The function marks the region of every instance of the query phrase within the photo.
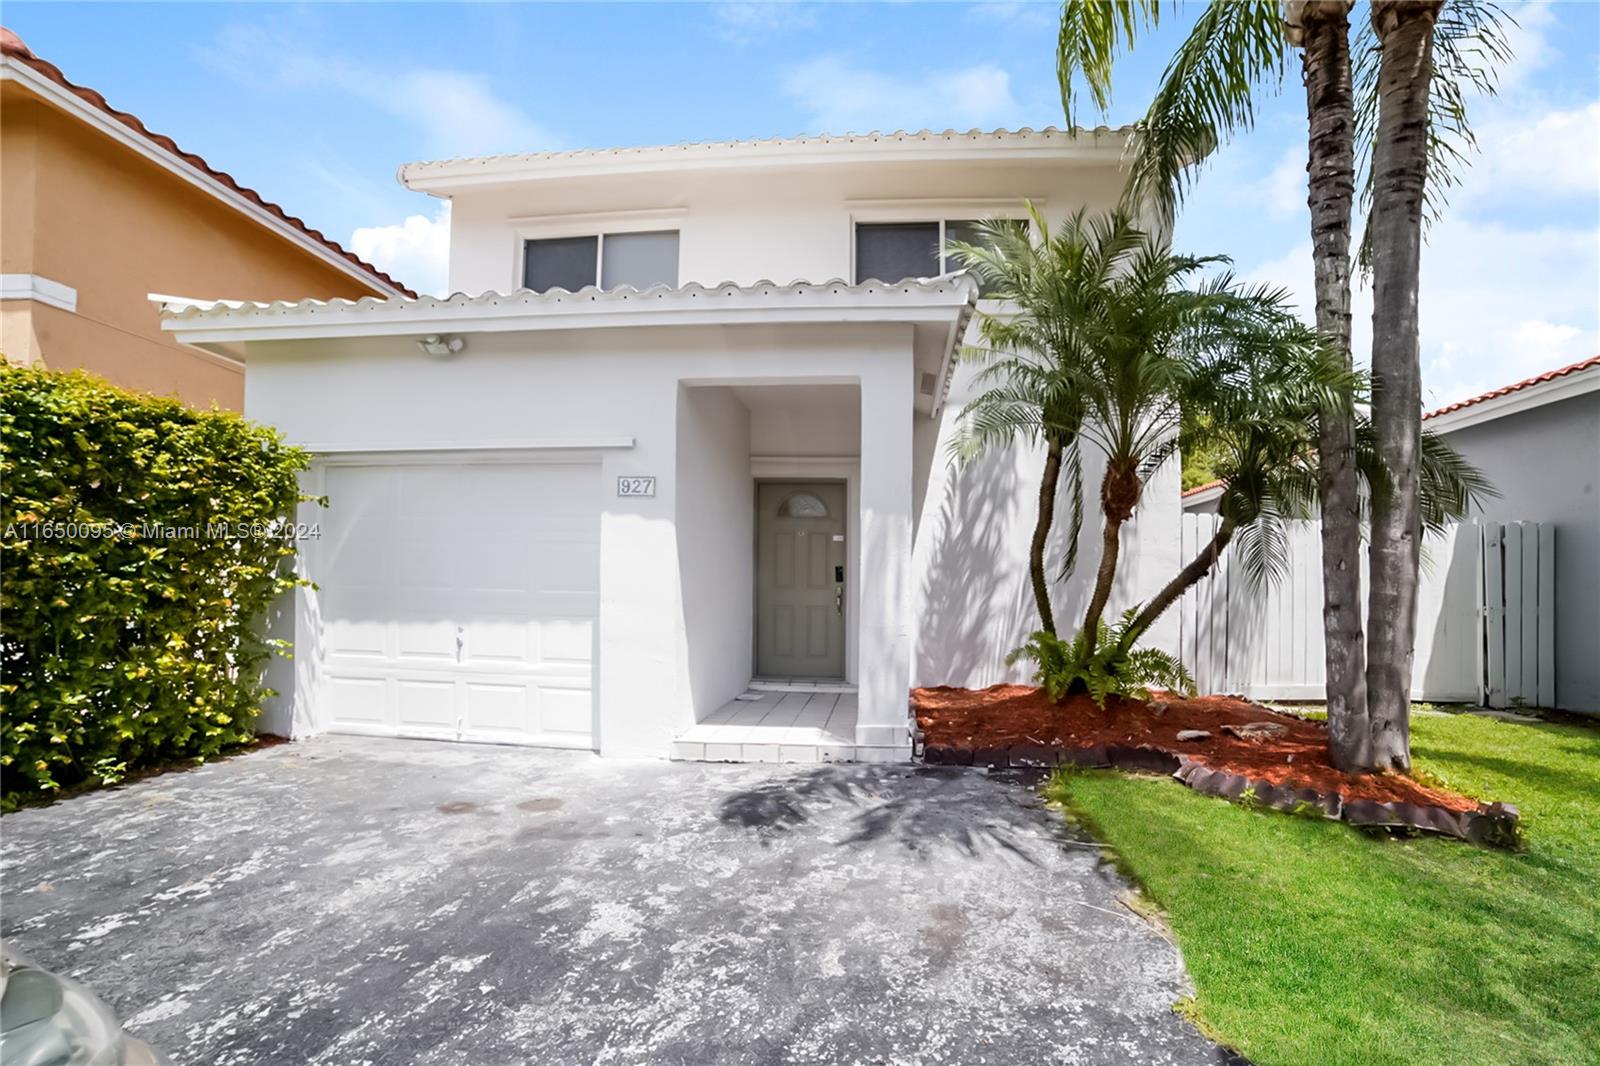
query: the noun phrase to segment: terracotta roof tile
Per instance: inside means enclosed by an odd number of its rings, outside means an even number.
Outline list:
[[[1515,383],[1498,388],[1474,397],[1453,403],[1422,415],[1424,420],[1430,419],[1508,395],[1530,387],[1592,368],[1600,367],[1600,355],[1596,355],[1567,366],[1551,370]]]
[[[1221,487],[1224,483],[1221,478],[1183,491],[1180,495],[1185,498],[1192,496],[1214,489]]]
[[[114,109],[102,94],[92,89],[72,83],[54,64],[40,58],[9,28],[0,27],[0,52],[64,88],[91,106],[103,112],[169,154],[249,200],[369,275],[384,288],[415,298],[416,293],[386,273],[360,258],[297,217],[290,215],[279,205],[263,198],[258,192],[241,184],[229,174],[213,167],[200,155],[183,151],[171,138],[152,132],[137,116]]]

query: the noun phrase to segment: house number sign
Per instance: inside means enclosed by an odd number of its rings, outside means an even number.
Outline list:
[[[617,496],[622,497],[655,497],[656,476],[619,476],[617,480]]]

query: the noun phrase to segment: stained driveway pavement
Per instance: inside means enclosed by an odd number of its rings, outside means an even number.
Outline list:
[[[276,748],[3,818],[3,933],[43,964],[80,978],[107,998],[135,1033],[185,1063],[360,1063],[753,1062],[881,1063],[1218,1062],[1221,1054],[1170,1010],[1187,988],[1176,949],[1117,899],[1127,886],[1023,784],[954,769],[860,766],[725,766],[600,760],[588,753],[330,737]]]

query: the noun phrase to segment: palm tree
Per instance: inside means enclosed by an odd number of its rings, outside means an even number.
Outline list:
[[[966,463],[989,449],[1022,440],[1046,446],[1036,520],[1029,551],[1030,580],[1042,630],[1056,633],[1045,560],[1062,472],[1068,477],[1072,514],[1063,574],[1073,570],[1082,522],[1082,478],[1077,448],[1084,413],[1078,371],[1083,356],[1082,339],[1073,326],[1086,311],[1079,303],[1094,284],[1080,280],[1109,276],[1113,249],[1092,246],[1068,231],[1053,237],[1046,222],[1030,205],[1030,218],[1040,237],[1036,243],[1023,223],[1010,220],[984,222],[977,227],[975,244],[951,241],[949,251],[984,282],[988,295],[1006,301],[1014,310],[1006,315],[981,315],[978,329],[983,345],[963,352],[963,358],[985,362],[976,379],[981,390],[961,411],[959,432],[950,444],[954,457]]]
[[[1375,381],[1373,410],[1378,456],[1389,476],[1386,484],[1373,495],[1370,558],[1371,591],[1368,643],[1368,692],[1373,764],[1381,768],[1409,769],[1409,698],[1414,644],[1421,527],[1417,469],[1421,447],[1421,394],[1418,317],[1422,224],[1428,167],[1429,103],[1434,32],[1443,0],[1374,0],[1370,16],[1380,42],[1379,113],[1375,146],[1370,235],[1374,289],[1372,362]]]
[[[1105,464],[1099,490],[1103,542],[1096,577],[1080,630],[1087,654],[1094,651],[1119,564],[1121,531],[1139,505],[1147,476],[1175,453],[1182,399],[1194,389],[1194,374],[1220,351],[1253,352],[1269,343],[1268,329],[1299,328],[1282,308],[1283,294],[1262,289],[1241,291],[1227,275],[1190,288],[1190,276],[1223,258],[1174,255],[1122,213],[1092,216],[1080,210],[1054,234],[1036,212],[1032,220],[1041,237],[1035,246],[1015,224],[986,223],[977,245],[954,244],[951,251],[996,294],[1016,305],[1013,312],[982,315],[979,327],[984,346],[965,355],[987,362],[980,378],[987,387],[963,409],[955,454],[968,458],[1020,434],[1046,441],[1047,453],[1030,567],[1044,632],[1055,635],[1043,557],[1053,515],[1053,498],[1058,477],[1065,468],[1074,494],[1067,569],[1081,528],[1081,451],[1087,444]]]
[[[1370,40],[1360,40],[1352,64],[1350,0],[1225,0],[1207,5],[1163,74],[1161,85],[1137,132],[1127,195],[1130,203],[1151,203],[1168,223],[1195,175],[1195,169],[1217,143],[1252,125],[1257,91],[1280,89],[1291,51],[1299,45],[1309,125],[1309,182],[1317,326],[1350,365],[1350,215],[1356,187],[1356,147],[1371,141],[1376,128],[1377,79]],[[1318,495],[1322,519],[1325,646],[1331,755],[1336,766],[1349,770],[1372,767],[1363,657],[1358,558],[1360,529],[1353,419],[1332,409],[1320,412]],[[1489,0],[1457,0],[1431,41],[1438,84],[1427,113],[1429,150],[1434,157],[1424,201],[1435,214],[1473,142],[1465,114],[1463,86],[1493,91],[1493,67],[1509,57],[1502,12]],[[1080,75],[1101,112],[1109,110],[1112,67],[1117,54],[1158,23],[1164,4],[1157,0],[1066,0],[1058,39],[1057,64],[1064,108],[1072,122],[1074,82]],[[1372,189],[1372,153],[1364,152],[1363,186]]]
[[[1121,637],[1128,648],[1191,587],[1209,574],[1230,546],[1237,547],[1245,576],[1258,581],[1280,578],[1288,572],[1286,520],[1310,518],[1316,511],[1319,474],[1315,460],[1322,413],[1331,410],[1354,419],[1353,454],[1366,499],[1387,481],[1373,424],[1363,411],[1371,396],[1365,375],[1350,369],[1310,331],[1293,321],[1246,323],[1210,366],[1194,375],[1186,405],[1199,416],[1188,420],[1180,447],[1208,446],[1216,456],[1223,489],[1219,498],[1219,526],[1210,541],[1138,613]],[[1425,433],[1420,458],[1420,522],[1427,531],[1439,531],[1495,492],[1482,476],[1441,438]]]

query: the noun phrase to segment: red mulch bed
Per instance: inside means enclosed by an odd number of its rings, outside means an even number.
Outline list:
[[[1153,749],[1183,757],[1215,770],[1277,785],[1337,794],[1346,802],[1357,800],[1444,808],[1456,812],[1479,811],[1483,806],[1475,799],[1427,786],[1400,774],[1346,775],[1329,765],[1325,724],[1275,712],[1233,697],[1171,698],[1150,703],[1111,697],[1102,710],[1085,694],[1070,695],[1062,704],[1052,703],[1042,690],[1028,686],[1000,685],[981,690],[944,687],[914,689],[912,707],[928,748],[1005,749],[1021,746],[1074,750],[1116,746]],[[1237,726],[1252,722],[1275,722],[1287,727],[1284,735],[1242,740],[1221,732],[1223,724]],[[1177,732],[1192,729],[1210,731],[1210,739],[1179,742]]]

